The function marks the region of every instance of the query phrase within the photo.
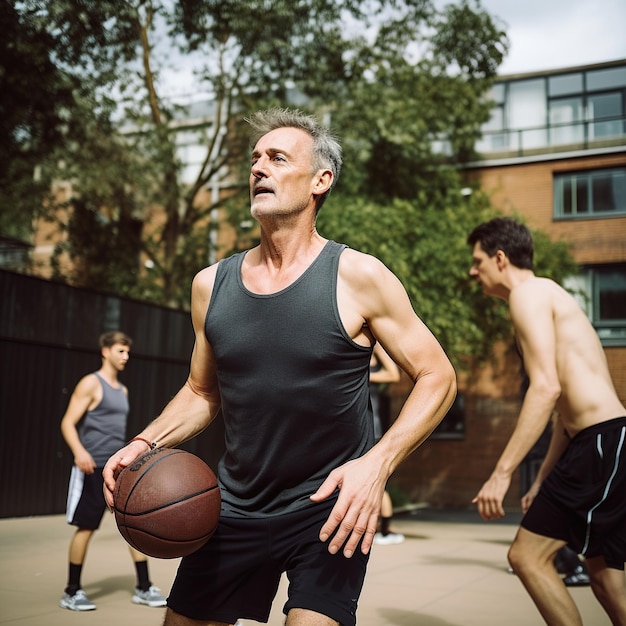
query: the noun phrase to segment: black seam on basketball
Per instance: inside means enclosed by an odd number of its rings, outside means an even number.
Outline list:
[[[132,513],[114,507],[116,511],[130,517],[134,517],[141,516],[158,511],[183,502],[188,501],[198,496],[211,492],[218,488],[217,485],[195,493],[186,494],[178,499],[169,502],[160,506],[150,509],[143,510],[137,513]],[[130,500],[131,491],[128,495],[126,502]]]
[[[137,470],[132,469],[137,462],[147,456],[150,457],[156,457],[160,454],[144,472],[133,485],[129,492],[127,493],[125,501],[125,506],[127,505],[134,491],[145,475],[149,473],[154,466],[170,456],[184,451],[177,449],[159,449],[151,450],[146,453],[137,459],[130,465],[126,467],[124,471],[130,472],[137,471],[143,466],[143,462]],[[114,509],[120,513],[127,514],[126,509],[121,509],[114,505]],[[119,483],[116,489],[116,498],[119,493]]]
[[[147,456],[157,457],[149,467],[138,478],[126,496],[125,503],[125,508],[121,509],[114,506],[115,510],[125,515],[140,515],[127,512],[126,507],[131,499],[132,495],[141,482],[149,473],[155,467],[163,460],[173,455],[187,452],[181,449],[175,449],[157,449],[157,453],[161,456],[157,456],[154,451],[150,451],[140,457]],[[216,485],[201,492],[183,497],[179,500],[171,502],[166,505],[140,513],[143,514],[159,510],[180,502],[190,497],[194,497],[212,490],[219,487]],[[131,468],[130,464],[126,469]]]
[[[175,539],[145,531],[145,530],[131,526],[125,526],[126,533],[132,532],[138,535],[140,534],[145,537],[151,538],[169,543],[174,547],[182,545],[196,543],[211,537],[212,533],[208,532],[200,536],[189,539]],[[141,547],[136,549],[141,551]]]

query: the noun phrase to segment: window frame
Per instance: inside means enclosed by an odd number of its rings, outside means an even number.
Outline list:
[[[497,81],[489,93],[494,109],[499,111],[481,126],[482,137],[477,141],[476,148],[480,154],[485,154],[511,151],[523,154],[529,150],[581,145],[587,147],[589,142],[615,141],[626,135],[626,65],[609,68],[595,68],[562,72],[544,76],[534,76],[514,77]],[[617,96],[621,103],[612,114],[596,115],[593,103],[596,98]],[[559,120],[558,106],[568,100],[579,103],[572,120]],[[543,91],[541,98],[533,96],[533,91]],[[527,109],[534,103],[534,108]]]
[[[601,310],[600,301],[601,297],[600,274],[606,271],[620,271],[626,278],[626,262],[618,262],[583,266],[579,274],[571,277],[564,283],[565,287],[570,290],[585,312],[590,321],[596,330],[603,346],[618,347],[626,347],[626,311],[625,317],[616,319],[601,319],[600,314]]]
[[[626,166],[619,166],[615,167],[577,171],[553,172],[553,218],[557,221],[569,221],[587,219],[622,217],[626,217]],[[621,204],[618,197],[617,207],[610,210],[600,210],[594,211],[594,194],[593,190],[594,182],[612,172],[621,180],[624,187],[624,200]],[[578,202],[578,197],[583,186],[588,210],[577,210]],[[566,196],[570,196],[571,212],[565,212]]]

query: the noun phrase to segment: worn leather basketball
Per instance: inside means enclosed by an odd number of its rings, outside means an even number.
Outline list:
[[[123,470],[118,476],[114,491],[114,514],[118,529],[126,541],[137,550],[152,557],[167,559],[181,557],[192,553],[209,540],[215,530],[220,516],[221,498],[216,476],[209,466],[197,456],[180,449],[157,448],[148,452]]]

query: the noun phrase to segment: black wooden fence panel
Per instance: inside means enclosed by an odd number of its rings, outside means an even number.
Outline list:
[[[100,367],[98,336],[108,330],[121,329],[133,338],[130,361],[120,379],[128,386],[131,407],[128,426],[128,436],[136,433],[155,417],[186,380],[188,373],[189,359],[193,345],[193,335],[189,313],[157,306],[5,271],[0,271],[0,518],[64,513],[68,478],[73,458],[61,436],[59,424],[75,385],[83,375]],[[182,446],[204,458],[214,469],[223,448],[223,428],[217,420],[204,434]]]

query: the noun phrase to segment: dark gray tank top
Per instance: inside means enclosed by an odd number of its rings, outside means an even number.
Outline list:
[[[356,344],[347,334],[339,317],[336,294],[339,257],[345,246],[329,241],[309,268],[291,286],[271,295],[255,294],[246,289],[240,276],[245,252],[220,261],[205,322],[205,331],[215,355],[225,428],[226,452],[220,461],[218,470],[223,501],[223,514],[233,516],[271,516],[313,506],[309,498],[333,469],[350,460],[361,456],[373,445],[373,421],[369,401],[369,364],[371,349]]]
[[[78,425],[78,431],[81,442],[92,457],[98,467],[103,467],[110,456],[125,445],[126,425],[129,408],[128,398],[121,384],[118,388],[114,388],[105,381],[98,373],[94,372],[101,384],[103,391],[102,401],[92,410],[87,412]]]

